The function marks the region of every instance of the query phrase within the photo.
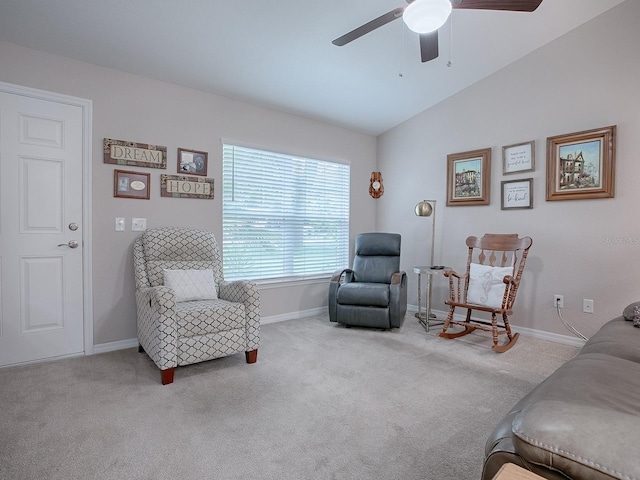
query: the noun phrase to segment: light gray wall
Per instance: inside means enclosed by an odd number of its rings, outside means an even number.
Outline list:
[[[100,344],[136,338],[136,321],[132,264],[132,243],[138,234],[129,230],[131,217],[147,217],[149,227],[172,225],[209,229],[221,240],[221,138],[270,150],[350,163],[352,188],[351,207],[351,236],[375,229],[375,201],[368,196],[369,173],[376,169],[376,138],[296,116],[207,93],[116,71],[0,42],[0,81],[93,100],[93,274],[94,344]],[[168,166],[166,170],[126,167],[151,173],[151,197],[150,201],[113,198],[113,170],[120,167],[102,163],[102,142],[104,137],[168,146]],[[215,179],[215,200],[160,198],[159,178],[161,173],[176,173],[177,147],[209,151],[209,176]],[[275,316],[322,307],[326,304],[328,279],[318,282],[261,289],[262,316]],[[127,233],[114,232],[114,217],[127,217]]]
[[[640,169],[638,161],[638,133],[640,129],[640,65],[638,61],[640,2],[629,0],[497,73],[380,136],[378,143],[378,165],[385,177],[385,194],[378,206],[378,229],[403,233],[403,266],[410,274],[409,303],[416,304],[416,279],[411,266],[427,264],[431,220],[413,216],[413,206],[423,198],[438,200],[436,262],[463,269],[466,261],[465,237],[487,233],[513,232],[531,236],[534,240],[513,318],[515,325],[562,334],[568,334],[557,317],[551,301],[555,293],[564,295],[563,317],[589,336],[607,320],[620,314],[625,305],[640,298],[640,223],[637,218]],[[617,124],[616,194],[614,199],[545,202],[546,162],[546,137]],[[446,207],[446,174],[447,154],[492,147],[491,202],[490,206]],[[502,175],[502,146],[535,139],[536,171],[515,175]],[[534,179],[533,210],[500,210],[500,181],[529,177]],[[434,308],[443,309],[446,289],[445,281],[441,276],[435,283]],[[595,314],[582,314],[582,298],[595,300]]]

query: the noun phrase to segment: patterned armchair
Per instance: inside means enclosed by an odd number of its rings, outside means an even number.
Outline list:
[[[181,228],[166,227],[147,230],[134,244],[134,266],[136,286],[137,320],[139,351],[145,351],[159,368],[163,385],[173,383],[175,366],[182,366],[245,352],[247,363],[256,363],[259,343],[260,311],[259,293],[256,284],[248,281],[227,282],[222,279],[221,259],[214,235],[210,232]],[[212,278],[210,284],[210,295],[192,295],[190,301],[179,301],[186,298],[182,286],[172,283],[174,289],[165,285],[166,270],[172,270],[171,276],[177,273],[208,275]]]

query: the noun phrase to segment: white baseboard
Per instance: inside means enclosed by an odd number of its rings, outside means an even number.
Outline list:
[[[511,325],[512,331],[528,336],[571,346],[582,347],[585,342],[579,338],[567,335],[558,334],[530,328]],[[444,318],[449,313],[446,311],[432,309],[432,312],[436,314],[439,318]],[[464,321],[466,317],[461,314],[454,314],[454,320]],[[417,312],[417,306],[408,305],[408,311]]]
[[[568,345],[579,347],[584,346],[584,341],[578,338],[524,327],[512,326],[513,331],[529,336]],[[325,314],[327,311],[327,307],[320,307],[318,308],[284,314],[269,316],[261,318],[261,324],[268,324]],[[124,349],[137,347],[138,343],[137,338],[136,338],[94,345],[94,354],[104,353]],[[441,318],[446,316],[447,312],[438,310],[431,310]],[[412,305],[408,305],[408,311],[413,312],[417,312],[417,307]],[[464,315],[455,315],[456,320],[464,320]]]
[[[327,307],[320,307],[318,308],[301,311],[284,314],[265,317],[261,317],[261,324],[267,324],[296,319],[309,317],[317,315],[321,315],[327,313]]]
[[[119,350],[137,347],[138,345],[138,341],[136,337],[131,339],[118,341],[99,344],[95,344],[93,353],[96,354],[104,353]]]

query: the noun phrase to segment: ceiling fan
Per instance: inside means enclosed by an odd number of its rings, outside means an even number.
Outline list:
[[[407,0],[408,5],[404,7],[399,7],[331,41],[335,46],[343,46],[372,31],[398,18],[402,17],[409,29],[420,34],[421,62],[427,62],[438,57],[438,29],[445,23],[453,9],[475,9],[532,12],[541,4],[543,0]]]

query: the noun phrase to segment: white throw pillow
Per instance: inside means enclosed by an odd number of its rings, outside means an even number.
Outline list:
[[[176,295],[176,302],[180,302],[198,300],[208,300],[217,299],[217,295],[215,282],[212,269],[195,270],[183,270],[163,269],[164,279],[164,285],[174,290]]]
[[[485,306],[496,309],[501,307],[506,285],[504,284],[503,279],[506,275],[513,275],[513,267],[495,267],[472,263],[470,264],[470,272],[469,285],[467,293],[467,303]]]

